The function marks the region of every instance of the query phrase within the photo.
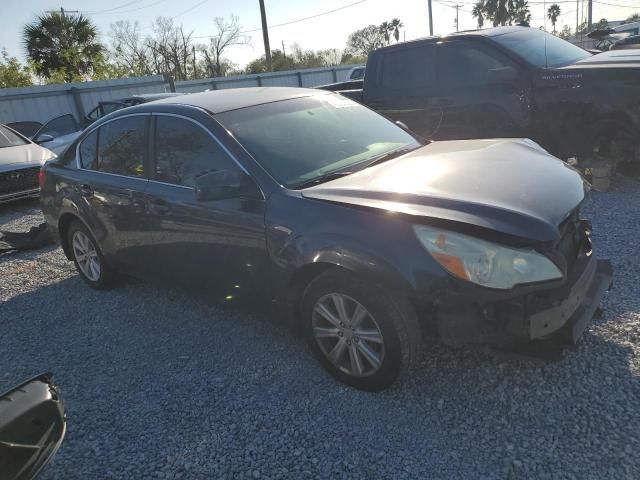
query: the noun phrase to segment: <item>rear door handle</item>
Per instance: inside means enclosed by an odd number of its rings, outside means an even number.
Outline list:
[[[84,197],[89,197],[93,195],[93,189],[88,184],[84,184],[80,186],[80,194]]]

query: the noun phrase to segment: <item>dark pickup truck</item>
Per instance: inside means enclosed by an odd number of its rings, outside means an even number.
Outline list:
[[[633,161],[640,158],[640,50],[612,51],[594,55],[559,38],[539,30],[525,27],[499,27],[480,31],[463,32],[440,38],[428,38],[384,47],[369,54],[364,81],[329,85],[320,88],[339,92],[372,108],[395,121],[400,121],[425,138],[438,140],[507,137],[529,137],[560,158],[578,157],[581,162],[593,158],[594,151],[617,160]]]

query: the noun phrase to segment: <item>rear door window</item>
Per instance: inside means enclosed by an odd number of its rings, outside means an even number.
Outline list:
[[[431,73],[433,66],[433,53],[434,49],[432,44],[427,44],[388,50],[384,52],[382,63],[382,67],[381,86],[386,89],[410,91],[415,90],[420,90],[429,87],[430,83]]]
[[[83,168],[95,170],[98,170],[97,159],[97,148],[98,130],[94,130],[81,142],[79,147],[80,163]]]
[[[140,177],[144,176],[144,161],[147,149],[147,135],[148,115],[138,115],[116,119],[98,128],[98,140],[97,158],[89,168],[102,172],[127,176]]]
[[[239,168],[217,142],[200,126],[182,118],[167,116],[157,116],[156,124],[155,143],[156,160],[155,165],[155,179],[160,182],[182,186],[193,187],[197,178],[207,173],[222,170],[235,170]]]

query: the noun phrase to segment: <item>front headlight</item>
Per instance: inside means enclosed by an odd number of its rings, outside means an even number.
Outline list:
[[[415,224],[414,229],[419,240],[435,260],[450,273],[459,278],[487,287],[499,289],[510,289],[519,284],[529,283],[562,278],[562,273],[551,260],[531,249],[517,249],[499,245],[455,232]]]

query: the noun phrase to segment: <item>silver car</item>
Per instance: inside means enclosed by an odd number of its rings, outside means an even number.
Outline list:
[[[34,143],[5,125],[0,124],[0,203],[31,197],[39,195],[38,173],[42,165],[48,160],[56,157],[55,153]]]

